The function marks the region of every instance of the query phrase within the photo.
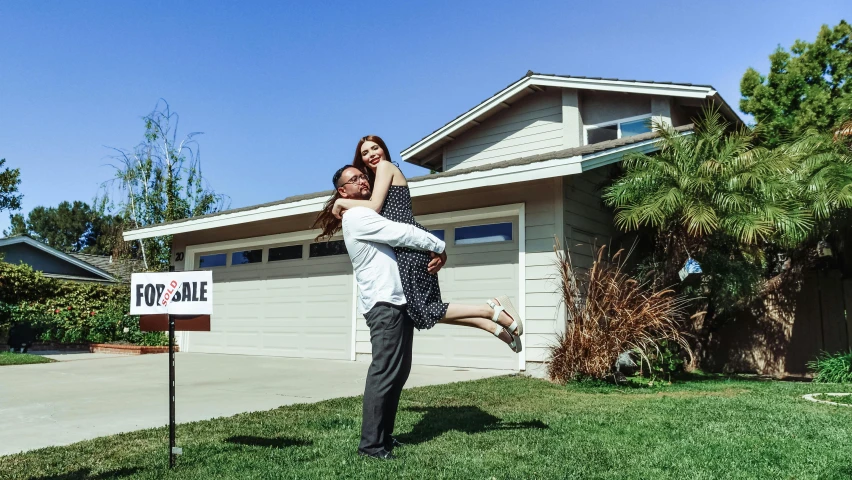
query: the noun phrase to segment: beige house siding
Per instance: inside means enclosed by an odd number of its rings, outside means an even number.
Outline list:
[[[591,267],[598,248],[604,245],[610,246],[612,240],[618,233],[614,226],[611,211],[603,205],[599,188],[606,179],[605,169],[596,169],[577,175],[563,178],[564,182],[564,214],[566,246],[570,254],[574,266],[580,269],[587,269]]]
[[[551,89],[528,96],[484,121],[481,125],[466,132],[445,147],[444,158],[444,172],[456,168],[467,168],[560,149],[563,145],[562,118],[562,93],[557,89]]]
[[[580,107],[584,125],[591,125],[603,123],[625,118],[651,113],[651,96],[644,95],[604,92],[584,91],[581,98]]]

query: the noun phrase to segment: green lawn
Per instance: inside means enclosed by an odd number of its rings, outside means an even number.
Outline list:
[[[814,398],[818,400],[829,401],[842,404],[852,405],[852,396],[836,396],[820,395],[816,395]],[[843,393],[841,392],[834,392],[837,393]]]
[[[525,377],[503,377],[485,380],[409,390],[404,393],[397,428],[400,440],[409,444],[397,451],[399,459],[389,463],[356,457],[360,425],[360,398],[348,398],[246,414],[178,426],[178,444],[185,449],[174,471],[167,474],[167,428],[145,430],[0,458],[0,478],[76,479],[81,478],[185,478],[361,478],[368,479],[401,478],[504,479],[508,478],[705,479],[731,478],[754,479],[849,479],[852,475],[852,409],[809,402],[800,397],[806,393],[852,390],[852,386],[843,387],[802,383],[712,379],[648,388],[583,385],[560,386]],[[151,406],[163,411],[165,424],[165,404]]]
[[[44,363],[50,363],[56,361],[51,359],[36,355],[29,354],[13,353],[6,351],[4,352],[0,352],[0,366],[33,364]]]

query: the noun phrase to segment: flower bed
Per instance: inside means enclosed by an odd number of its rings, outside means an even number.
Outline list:
[[[168,353],[168,346],[150,346],[136,345],[114,344],[107,344],[93,343],[89,345],[89,351],[93,353],[107,353],[116,354],[137,355],[161,353]],[[179,347],[175,345],[175,352],[179,352]]]

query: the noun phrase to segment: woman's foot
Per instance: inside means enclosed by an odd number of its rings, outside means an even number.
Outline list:
[[[509,346],[515,353],[519,353],[521,350],[521,342],[520,337],[515,336],[510,334],[506,329],[499,326],[495,325],[495,329],[493,333],[495,336]]]
[[[510,331],[511,335],[516,336],[520,335],[519,328],[519,323],[514,319],[504,310],[502,310],[499,315],[495,323],[499,324],[502,327],[507,330],[512,326],[513,322],[516,322],[514,328]],[[495,304],[493,305],[502,306],[497,298],[489,300]]]

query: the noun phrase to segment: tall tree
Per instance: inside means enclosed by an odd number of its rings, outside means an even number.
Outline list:
[[[115,177],[103,184],[103,196],[99,201],[104,212],[112,212],[122,219],[123,228],[133,229],[215,212],[227,207],[227,197],[213,191],[202,177],[199,145],[195,139],[201,132],[192,132],[182,137],[178,135],[179,115],[171,111],[168,103],[160,101],[152,112],[143,118],[145,127],[144,138],[134,149],[115,149]],[[171,235],[138,241],[139,251],[148,271],[158,271],[167,270],[171,256]]]
[[[3,233],[8,236],[24,234],[64,252],[77,252],[98,255],[118,255],[122,253],[116,240],[119,236],[124,221],[121,217],[102,213],[84,202],[78,201],[71,202],[63,201],[56,207],[37,206],[26,215],[16,214],[11,216],[11,227]]]
[[[31,210],[27,218],[27,229],[30,236],[56,249],[67,252],[81,252],[92,239],[91,234],[92,221],[94,216],[91,208],[88,204],[78,201],[71,202],[63,201],[56,207],[47,207],[39,206]]]
[[[0,172],[0,211],[5,210],[15,211],[21,209],[21,200],[23,196],[18,190],[20,183],[20,169],[12,169],[7,167]],[[6,164],[6,159],[0,159],[0,169]]]
[[[9,229],[4,230],[3,233],[4,236],[8,236],[23,235],[28,233],[25,217],[21,214],[18,213],[10,215],[10,225]]]
[[[798,136],[812,127],[825,133],[851,117],[852,111],[852,26],[842,19],[834,28],[823,24],[813,44],[798,39],[788,52],[780,47],[769,57],[771,62],[769,73],[765,76],[752,68],[748,69],[742,78],[740,87],[742,96],[739,108],[744,112],[750,114],[766,129],[766,138],[771,147],[779,145],[792,135]]]

